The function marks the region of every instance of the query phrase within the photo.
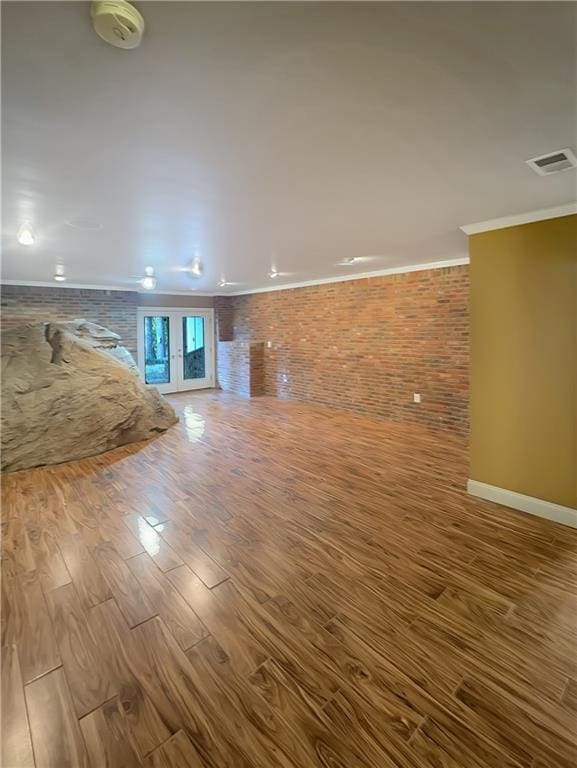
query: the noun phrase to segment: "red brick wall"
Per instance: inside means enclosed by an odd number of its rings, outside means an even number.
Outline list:
[[[225,341],[220,341],[218,345],[218,356],[219,360],[218,373],[218,383],[222,389],[246,396],[252,397],[264,394],[264,345],[260,343]]]
[[[468,426],[468,369],[469,363],[468,266],[459,266],[243,296],[217,298],[215,302],[220,340],[264,342],[264,392],[269,395],[322,403],[391,419],[407,421],[466,433]],[[223,368],[223,349],[219,342],[219,369]],[[422,402],[416,405],[412,399],[415,392],[421,393]]]
[[[114,291],[3,285],[1,289],[1,320],[2,328],[9,328],[30,323],[76,319],[81,318],[100,324],[112,330],[120,335],[125,346],[136,356],[136,346],[138,293],[130,291]]]

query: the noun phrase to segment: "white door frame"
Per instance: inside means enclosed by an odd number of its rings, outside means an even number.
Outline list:
[[[137,307],[137,362],[144,380],[145,375],[144,316],[163,316],[169,318],[169,350],[170,382],[165,384],[147,384],[147,386],[154,386],[162,392],[167,393],[214,387],[215,383],[216,354],[214,313],[214,309],[208,308],[180,307]],[[205,362],[207,370],[207,376],[203,379],[184,379],[182,375],[182,319],[186,316],[205,318]]]

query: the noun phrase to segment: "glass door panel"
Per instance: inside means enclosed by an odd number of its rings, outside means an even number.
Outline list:
[[[194,316],[182,316],[182,323],[183,348],[182,367],[182,375],[184,380],[197,379],[204,379],[206,376],[206,361],[204,317]]]
[[[144,325],[145,365],[145,383],[154,385],[167,384],[171,382],[170,369],[170,343],[169,316],[144,316]]]
[[[182,335],[182,344],[178,354],[179,358],[179,390],[185,390],[199,388],[205,388],[214,386],[213,331],[212,311],[195,310],[194,312],[183,312],[179,313],[180,326],[179,331]]]

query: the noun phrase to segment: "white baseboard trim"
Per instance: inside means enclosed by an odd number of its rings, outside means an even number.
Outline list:
[[[533,497],[528,496],[502,488],[494,486],[478,481],[469,479],[467,483],[467,490],[469,494],[544,518],[577,529],[577,510]]]

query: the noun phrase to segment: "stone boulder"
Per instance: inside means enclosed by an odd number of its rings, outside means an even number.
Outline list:
[[[62,329],[82,339],[88,344],[94,348],[100,349],[126,365],[139,375],[139,369],[132,355],[128,349],[121,344],[121,337],[117,334],[109,329],[84,319],[75,319],[75,320],[60,322],[57,325]]]
[[[66,323],[54,323],[30,325],[2,333],[1,365],[2,379],[2,470],[9,471],[54,464],[99,454],[116,447],[149,438],[166,430],[178,421],[174,410],[156,389],[147,388],[137,371],[130,353],[119,344],[119,337],[101,326],[79,320]]]

